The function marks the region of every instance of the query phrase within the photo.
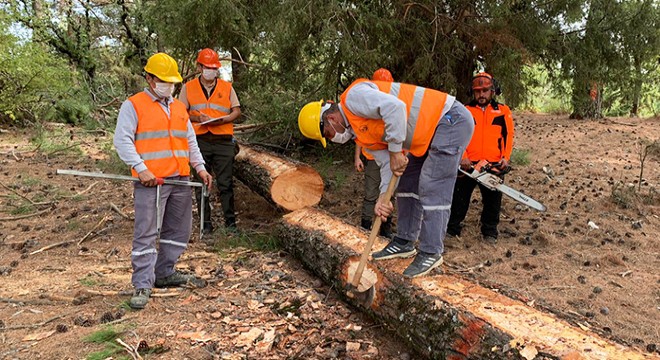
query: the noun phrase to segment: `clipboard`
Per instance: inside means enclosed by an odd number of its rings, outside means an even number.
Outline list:
[[[213,118],[209,120],[199,123],[198,123],[200,126],[203,125],[219,120],[225,116],[220,116],[222,117],[214,118]]]

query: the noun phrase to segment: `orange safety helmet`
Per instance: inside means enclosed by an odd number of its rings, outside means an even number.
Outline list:
[[[205,67],[212,68],[216,69],[221,67],[221,64],[217,52],[209,48],[205,48],[198,53],[197,62],[205,66]]]
[[[480,72],[473,77],[472,82],[472,88],[473,90],[482,89],[494,89],[493,82],[493,77],[489,74],[485,72]]]
[[[377,81],[382,81],[393,82],[394,80],[390,71],[384,68],[380,68],[374,72],[372,76],[372,80]]]

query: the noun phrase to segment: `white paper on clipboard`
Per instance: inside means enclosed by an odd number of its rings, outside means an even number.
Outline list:
[[[223,117],[213,118],[212,119],[199,123],[199,125],[204,125],[209,123],[214,122],[223,118],[225,116],[221,116]]]

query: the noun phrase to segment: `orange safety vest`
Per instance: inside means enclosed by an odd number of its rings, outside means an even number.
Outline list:
[[[498,162],[503,158],[509,160],[512,152],[514,130],[513,121],[510,109],[506,105],[491,101],[484,110],[474,101],[465,107],[471,112],[475,122],[475,127],[473,135],[463,157],[473,161],[485,160],[494,163]]]
[[[148,94],[142,92],[132,96],[128,100],[132,103],[136,113],[138,122],[135,137],[135,145],[137,152],[143,160],[148,169],[158,178],[163,178],[175,175],[184,176],[190,176],[189,155],[189,149],[187,135],[189,118],[184,104],[176,99],[170,104],[170,114],[169,118],[158,102],[153,100]],[[139,176],[135,170],[131,169],[133,177]]]
[[[227,115],[231,113],[231,105],[230,96],[232,88],[232,84],[220,79],[216,79],[216,85],[211,96],[207,99],[205,95],[199,77],[186,83],[186,92],[189,105],[189,114],[192,116],[199,116],[202,112],[212,118],[216,118]],[[216,135],[233,135],[233,123],[221,124],[210,123],[206,125],[200,125],[197,123],[192,123],[196,134],[199,135],[210,132]]]
[[[412,155],[419,157],[425,155],[441,116],[447,98],[447,94],[439,91],[409,84],[394,82],[370,81],[378,86],[379,91],[395,96],[404,102],[407,108],[407,133],[402,148],[409,150]],[[384,139],[385,133],[385,122],[381,119],[365,119],[354,114],[345,106],[346,96],[352,87],[361,82],[371,80],[363,79],[358,79],[351,84],[340,97],[342,108],[356,136],[355,142],[364,148],[372,150],[378,150],[387,149],[387,144]]]

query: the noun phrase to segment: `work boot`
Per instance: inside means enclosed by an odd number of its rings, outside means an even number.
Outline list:
[[[386,222],[382,223],[380,228],[379,235],[386,238],[391,239],[393,235],[392,230],[392,218],[388,217]]]
[[[207,222],[205,221],[203,225],[203,234],[208,235],[206,234],[211,234],[214,230],[214,228],[211,222]]]
[[[485,235],[482,237],[482,241],[486,243],[491,245],[495,245],[497,242],[497,238],[493,236],[487,235]]]
[[[372,221],[371,219],[367,219],[363,218],[362,217],[360,226],[364,229],[369,230],[371,230],[372,225]]]
[[[433,269],[441,265],[443,261],[443,258],[441,254],[431,254],[420,251],[415,258],[411,264],[404,270],[403,275],[408,278],[412,278],[424,275],[428,273]]]
[[[383,260],[397,258],[407,258],[412,256],[416,254],[416,250],[414,246],[414,242],[405,240],[394,236],[394,238],[390,241],[386,247],[379,251],[372,254],[372,260]]]
[[[148,301],[151,294],[151,289],[145,288],[135,290],[133,295],[130,300],[129,305],[132,309],[143,309],[146,305]]]
[[[163,278],[157,278],[154,285],[156,288],[175,287],[183,285],[191,285],[198,288],[202,288],[206,286],[206,281],[198,278],[191,274],[187,274],[177,271],[168,276]]]

